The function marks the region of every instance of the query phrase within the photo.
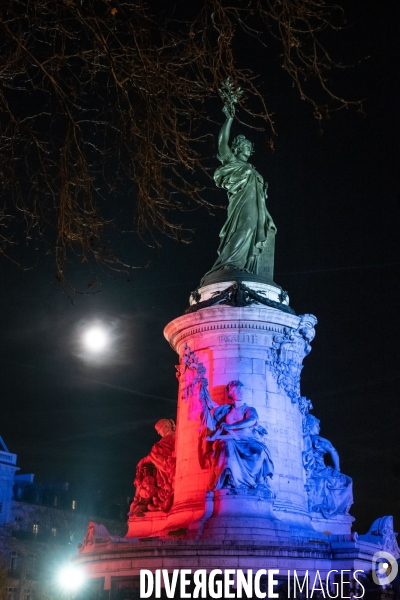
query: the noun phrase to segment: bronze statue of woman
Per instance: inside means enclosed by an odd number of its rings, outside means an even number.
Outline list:
[[[262,177],[248,161],[253,151],[253,144],[242,135],[237,136],[229,147],[230,131],[235,111],[234,106],[234,100],[225,104],[223,111],[226,116],[226,120],[220,131],[218,142],[218,158],[222,164],[216,171],[214,177],[217,186],[227,190],[229,202],[227,219],[220,233],[220,244],[218,250],[218,258],[212,268],[206,275],[225,269],[232,269],[239,270],[249,273],[258,273],[258,262],[266,245],[268,236],[271,232],[276,233],[276,227],[267,209],[265,201],[267,197],[267,186]]]

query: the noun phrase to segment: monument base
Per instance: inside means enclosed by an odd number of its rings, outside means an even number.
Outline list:
[[[269,490],[239,490],[221,489],[214,492],[208,492],[208,496],[212,496],[213,508],[210,518],[205,520],[203,528],[198,532],[202,539],[228,540],[241,541],[260,540],[266,543],[277,542],[281,535],[289,536],[289,526],[277,520],[273,513],[273,502],[275,495]]]
[[[293,583],[294,572],[300,580],[308,573],[308,587],[310,591],[317,576],[324,582],[331,571],[352,573],[358,569],[358,578],[367,589],[362,597],[358,588],[356,596],[368,599],[382,597],[374,595],[383,588],[372,583],[370,576],[375,553],[383,550],[390,551],[397,560],[400,556],[393,529],[393,518],[384,517],[375,521],[368,534],[360,536],[356,533],[348,535],[331,535],[316,533],[315,537],[303,531],[303,536],[288,534],[286,524],[282,524],[282,529],[277,528],[276,520],[250,517],[242,520],[218,516],[209,518],[208,533],[205,526],[203,539],[187,539],[183,530],[180,537],[150,537],[146,539],[133,539],[96,536],[82,545],[78,555],[74,557],[74,563],[82,568],[88,581],[85,594],[91,589],[97,592],[96,598],[115,600],[121,597],[121,590],[125,589],[125,597],[140,597],[139,590],[140,572],[143,568],[153,573],[158,569],[166,569],[170,575],[174,570],[188,569],[188,574],[203,568],[209,574],[213,569],[252,571],[253,575],[260,570],[276,569],[279,573],[273,576],[278,580],[282,590],[286,589],[289,580]],[[275,539],[269,539],[265,534],[268,524],[273,522]],[[247,537],[242,540],[237,538],[240,527],[247,528]],[[217,540],[209,533],[217,533],[213,523],[221,525]],[[257,529],[264,522],[264,535],[257,535]],[[76,596],[82,600],[88,596]]]
[[[238,489],[220,489],[213,493],[214,510],[211,518],[224,517],[243,517],[244,515],[255,518],[276,520],[274,515],[272,506],[275,494],[267,489],[253,489],[246,490]]]
[[[320,513],[311,513],[312,519],[312,525],[315,530],[322,533],[335,534],[350,534],[353,521],[354,523],[355,518],[350,515],[337,515],[328,519],[323,517]]]
[[[168,515],[161,511],[155,514],[150,512],[145,512],[142,517],[136,516],[131,516],[128,520],[128,532],[125,537],[128,538],[146,538],[154,535],[158,535],[160,531],[163,531],[166,527],[168,520]]]

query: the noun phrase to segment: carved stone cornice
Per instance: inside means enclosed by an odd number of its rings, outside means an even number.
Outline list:
[[[164,329],[164,334],[172,347],[175,351],[180,343],[188,337],[216,330],[237,332],[243,330],[250,332],[271,332],[275,334],[283,334],[285,328],[297,330],[303,318],[264,306],[256,305],[248,307],[235,307],[224,305],[217,305],[200,310],[196,312],[183,315],[170,322]]]

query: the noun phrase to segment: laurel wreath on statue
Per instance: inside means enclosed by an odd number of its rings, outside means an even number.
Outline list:
[[[229,76],[223,84],[222,82],[219,92],[224,104],[223,112],[231,117],[233,117],[235,113],[235,109],[234,105],[239,102],[244,93],[240,87],[235,87]]]

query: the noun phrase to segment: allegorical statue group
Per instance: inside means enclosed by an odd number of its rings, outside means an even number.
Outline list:
[[[217,261],[206,275],[224,269],[233,269],[257,274],[257,266],[271,232],[276,232],[276,227],[266,207],[267,184],[248,160],[253,151],[253,145],[242,134],[235,138],[229,147],[230,130],[235,112],[234,104],[238,101],[240,93],[228,80],[220,91],[226,105],[223,110],[226,120],[219,134],[218,147],[218,157],[222,164],[216,171],[214,177],[217,186],[227,190],[229,202],[227,219],[220,233],[220,242]],[[267,430],[260,424],[256,409],[246,404],[243,398],[243,384],[239,381],[229,381],[226,388],[228,402],[216,407],[211,400],[202,407],[207,413],[202,419],[199,443],[199,458],[201,466],[210,470],[209,490],[214,491],[226,488],[255,490],[260,489],[269,490],[269,479],[273,477],[274,469],[273,459],[266,444]],[[347,514],[352,502],[352,480],[340,472],[339,459],[337,452],[329,441],[319,435],[319,420],[308,413],[303,420],[304,438],[303,463],[310,510],[327,518],[340,514]],[[129,512],[130,517],[140,517],[150,511],[167,511],[172,507],[175,469],[174,455],[175,437],[175,423],[168,419],[162,419],[156,423],[156,429],[162,438],[153,447],[148,455],[138,463],[134,484],[137,490]],[[333,467],[325,464],[325,458],[328,454],[332,459]]]
[[[226,391],[229,402],[215,408],[213,412],[214,429],[205,431],[203,446],[203,451],[206,462],[202,461],[203,465],[208,463],[210,472],[209,490],[217,490],[223,488],[245,488],[249,489],[268,488],[268,478],[272,477],[274,470],[274,466],[268,449],[265,442],[267,430],[259,424],[257,410],[247,405],[243,399],[243,384],[239,381],[230,381],[227,386]]]
[[[256,409],[247,405],[243,398],[244,385],[237,380],[228,382],[226,389],[228,402],[212,409],[210,417],[215,426],[213,430],[206,426],[200,433],[202,454],[200,458],[202,466],[210,469],[209,490],[214,491],[225,488],[240,490],[269,490],[268,480],[273,477],[274,469],[273,460],[266,444],[267,429],[260,425]],[[330,442],[319,435],[319,420],[308,413],[305,426],[303,460],[306,476],[306,485],[309,501],[309,510],[328,518],[340,514],[347,514],[353,501],[351,478],[341,473],[338,454]],[[130,516],[142,517],[146,511],[167,511],[172,507],[175,466],[173,456],[175,440],[175,423],[169,419],[162,419],[156,423],[156,429],[162,439],[154,445],[149,454],[138,463],[135,481],[136,493],[129,512]],[[328,453],[333,461],[333,467],[325,464],[325,457]]]

